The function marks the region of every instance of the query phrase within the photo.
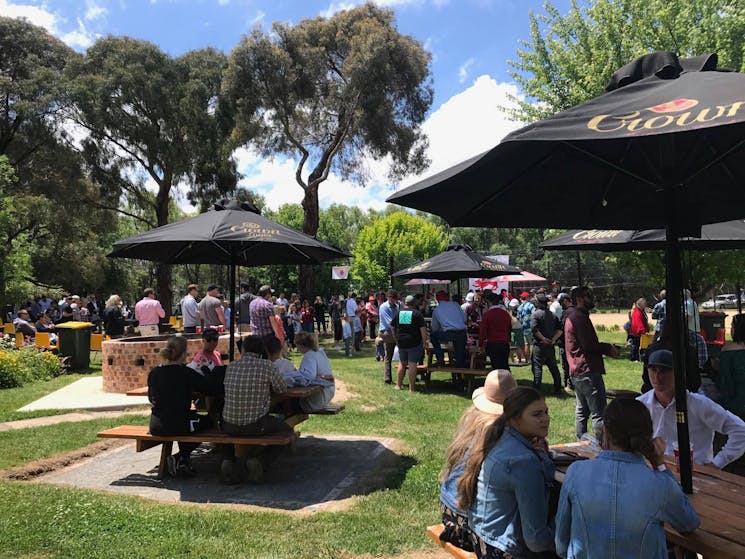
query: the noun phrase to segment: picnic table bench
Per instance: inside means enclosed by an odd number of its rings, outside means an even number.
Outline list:
[[[456,546],[449,542],[441,541],[440,535],[444,529],[444,525],[441,524],[437,525],[428,526],[426,530],[428,536],[438,545],[451,555],[459,559],[476,559],[476,554],[473,552],[466,551]]]
[[[174,442],[183,442],[229,444],[236,444],[236,454],[241,455],[251,446],[269,446],[292,445],[299,436],[299,432],[284,432],[253,436],[237,436],[224,433],[215,428],[208,429],[190,434],[172,436],[154,435],[149,433],[149,426],[124,425],[99,432],[97,436],[101,438],[128,439],[136,441],[136,453],[162,444],[161,454],[158,469],[158,479],[167,475],[167,459],[172,453]],[[309,415],[331,415],[341,413],[346,407],[342,405],[330,404],[320,410],[308,413],[300,413],[293,405],[294,400],[307,397],[323,388],[319,386],[308,386],[304,387],[290,387],[285,393],[272,393],[272,405],[281,407],[285,416],[285,422],[293,428],[309,418]],[[137,396],[147,396],[148,390],[146,386],[128,391],[126,395]]]

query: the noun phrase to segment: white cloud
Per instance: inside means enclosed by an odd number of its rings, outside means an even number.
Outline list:
[[[419,6],[431,3],[438,8],[448,4],[450,0],[372,0],[373,3],[381,7],[393,8],[400,6],[416,5]],[[348,10],[360,5],[369,0],[350,0],[352,1],[333,2],[324,10],[319,13],[322,17],[328,18],[341,11]]]
[[[60,39],[71,47],[79,47],[83,49],[87,48],[92,45],[97,35],[87,30],[82,20],[79,18],[77,19],[78,27],[76,30],[61,34]]]
[[[230,2],[230,0],[218,0],[218,5],[221,6],[225,6],[229,4]]]
[[[0,15],[15,18],[23,18],[35,25],[41,26],[70,46],[73,47],[86,48],[91,45],[98,35],[87,30],[81,18],[76,18],[77,28],[70,30],[65,30],[65,24],[69,23],[66,18],[58,13],[49,11],[44,3],[40,7],[27,4],[19,4],[4,0],[0,0]],[[99,17],[106,12],[103,8],[98,8],[104,11],[99,13]]]
[[[464,83],[468,77],[468,73],[470,69],[473,65],[475,61],[473,58],[468,58],[459,68],[458,73],[459,83]]]
[[[43,27],[48,30],[53,32],[59,17],[43,8],[27,4],[17,4],[4,0],[0,0],[0,15],[12,18],[26,18],[31,23]]]
[[[507,134],[521,125],[510,121],[499,106],[509,106],[508,95],[518,95],[517,87],[512,84],[498,83],[487,74],[476,79],[470,87],[454,96],[434,111],[423,125],[423,129],[429,137],[430,145],[428,154],[432,162],[425,174],[430,175],[487,150],[495,145]],[[238,162],[238,168],[245,176],[239,184],[263,195],[269,207],[275,209],[285,203],[300,203],[304,192],[295,181],[295,162],[287,159],[268,159],[249,149],[239,149],[234,154]],[[324,208],[334,203],[357,206],[364,210],[369,208],[380,210],[386,206],[385,199],[399,186],[391,186],[386,178],[388,162],[368,160],[367,164],[371,178],[368,186],[363,188],[342,180],[333,173],[319,188],[319,205]],[[412,176],[405,179],[401,184],[410,184],[422,178]]]
[[[89,21],[97,19],[104,17],[107,13],[107,9],[99,4],[94,0],[86,0],[86,6],[85,19]]]
[[[249,22],[251,26],[261,25],[263,22],[265,18],[265,12],[259,9],[253,19],[252,18]]]

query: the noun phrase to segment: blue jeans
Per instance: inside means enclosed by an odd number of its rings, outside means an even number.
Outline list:
[[[592,418],[594,436],[598,441],[602,441],[603,421],[603,416],[606,406],[606,392],[602,374],[597,372],[592,372],[585,375],[572,377],[576,398],[576,409],[575,424],[576,436],[578,440],[587,432],[588,418]]]
[[[344,340],[345,350],[345,355],[350,357],[351,353],[352,338],[347,336]]]
[[[456,367],[463,368],[467,368],[466,359],[467,330],[457,330],[437,331],[433,330],[431,333],[431,339],[433,350],[438,361],[444,361],[444,352],[441,347],[441,342],[448,341],[452,341],[455,349]]]

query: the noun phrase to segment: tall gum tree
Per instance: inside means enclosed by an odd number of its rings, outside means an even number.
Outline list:
[[[151,228],[169,223],[169,207],[178,191],[195,203],[204,198],[215,198],[234,189],[237,181],[236,170],[225,141],[232,126],[219,96],[226,56],[213,49],[193,51],[176,58],[171,57],[149,42],[123,37],[109,37],[100,40],[88,49],[84,58],[69,65],[67,72],[75,105],[70,117],[88,131],[81,147],[92,179],[109,198],[109,203],[100,205],[126,214]],[[156,270],[159,297],[165,308],[170,309],[172,300],[170,266],[159,265]],[[126,212],[122,198],[145,212]],[[148,183],[155,186],[154,195],[148,188]]]
[[[236,112],[234,139],[237,143],[253,145],[264,156],[286,156],[296,161],[295,180],[303,191],[304,233],[316,235],[319,228],[319,188],[332,171],[341,177],[365,185],[367,177],[366,158],[389,161],[389,179],[397,180],[410,173],[419,173],[427,167],[426,149],[429,142],[420,127],[431,105],[433,93],[430,83],[430,55],[416,39],[398,32],[392,11],[366,4],[325,18],[304,19],[294,26],[275,22],[270,33],[256,30],[244,38],[231,53],[225,83],[225,92]],[[300,267],[300,288],[304,298],[313,296],[314,277],[310,265]]]

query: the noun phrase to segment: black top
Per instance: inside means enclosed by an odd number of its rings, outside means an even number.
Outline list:
[[[181,364],[155,366],[148,375],[148,397],[152,405],[150,421],[150,433],[158,435],[171,435],[186,434],[192,432],[189,425],[192,396],[193,392],[210,393],[210,385],[205,377],[193,369]]]
[[[256,295],[246,292],[241,294],[235,302],[235,306],[237,309],[237,318],[236,322],[240,324],[250,324],[250,312],[249,307],[252,300],[256,299]]]
[[[562,327],[559,321],[553,313],[547,309],[541,308],[537,308],[532,314],[530,320],[534,343],[536,345],[542,345],[542,343],[535,334],[538,330],[545,338],[552,339],[557,330],[561,330]]]
[[[103,314],[104,324],[104,329],[107,335],[112,336],[121,336],[124,332],[124,328],[126,323],[120,307],[116,305],[111,305],[106,307]]]
[[[398,348],[409,349],[422,344],[421,328],[426,326],[423,315],[417,310],[408,307],[398,311],[391,322],[391,327],[396,329],[397,342]]]

